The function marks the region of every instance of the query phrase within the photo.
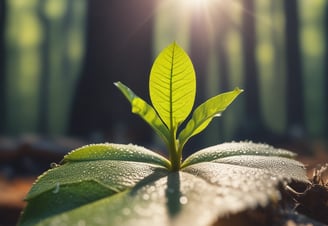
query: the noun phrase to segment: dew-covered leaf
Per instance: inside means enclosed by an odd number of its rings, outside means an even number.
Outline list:
[[[270,203],[279,201],[281,197],[279,189],[280,185],[294,181],[308,183],[303,164],[292,159],[293,153],[266,145],[247,142],[227,143],[202,150],[189,157],[181,170],[177,172],[171,172],[158,160],[148,163],[148,157],[134,161],[131,155],[128,160],[118,159],[113,159],[110,154],[105,154],[100,145],[90,146],[76,150],[65,157],[63,164],[48,171],[41,176],[33,186],[27,197],[28,204],[24,211],[19,225],[36,225],[40,226],[51,225],[107,225],[136,226],[141,225],[176,226],[180,225],[197,226],[205,226],[212,225],[220,217],[246,210],[250,210],[260,206],[266,206]],[[149,154],[147,149],[131,145],[125,145],[122,152],[136,153],[141,152],[145,155]],[[110,146],[109,152],[119,150],[123,146],[112,144],[105,144]],[[156,158],[162,159],[155,154]]]
[[[190,156],[183,162],[183,166],[185,166],[201,162],[207,162],[212,161],[226,157],[233,156],[251,155],[272,156],[278,156],[288,158],[292,158],[296,156],[295,153],[282,149],[278,149],[271,146],[267,144],[261,144],[255,143],[248,141],[250,142],[234,142],[224,143],[206,148],[199,151],[195,153]]]
[[[109,143],[103,143],[101,144],[96,144],[86,145],[80,148],[74,150],[68,154],[64,156],[63,162],[80,161],[107,160],[120,160],[124,161],[145,162],[152,164],[156,164],[161,165],[165,167],[171,166],[168,160],[162,156],[141,146],[130,144],[129,145]]]

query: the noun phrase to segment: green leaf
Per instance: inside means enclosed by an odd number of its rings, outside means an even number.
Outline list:
[[[132,90],[120,82],[117,82],[113,84],[115,84],[129,101],[131,103],[132,111],[133,113],[137,114],[152,127],[157,134],[161,137],[166,144],[168,144],[169,134],[168,128],[164,125],[162,121],[157,114],[153,107],[148,104],[142,99],[135,94]]]
[[[162,156],[158,154],[143,147],[131,144],[127,145],[122,144],[106,143],[96,144],[86,145],[74,150],[68,154],[64,156],[62,163],[77,161],[91,161],[105,159],[117,160],[139,162],[146,162],[152,164],[160,165],[164,167],[169,168],[170,164],[168,160]]]
[[[265,144],[258,144],[248,141],[250,142],[237,142],[225,143],[213,146],[200,150],[193,154],[188,157],[183,163],[183,167],[197,163],[214,161],[218,159],[222,159],[226,157],[236,156],[240,157],[244,155],[250,155],[255,156],[259,155],[264,156],[275,156],[287,158],[292,158],[296,156],[294,153],[283,149],[277,149],[269,145]]]
[[[183,145],[193,136],[201,132],[206,128],[213,118],[221,114],[233,101],[243,90],[236,88],[235,90],[221,94],[211,98],[196,108],[191,118],[184,129],[180,133],[178,138],[181,145]]]
[[[164,226],[173,225],[207,226],[214,224],[219,218],[260,206],[264,207],[281,199],[279,185],[295,181],[307,184],[308,182],[303,164],[289,158],[295,155],[291,152],[274,148],[266,145],[243,142],[241,143],[227,143],[205,149],[189,157],[183,169],[177,172],[170,172],[161,162],[161,157],[146,149],[131,145],[105,144],[111,147],[110,152],[119,153],[120,148],[131,155],[127,161],[110,154],[105,154],[102,144],[79,149],[67,155],[62,165],[49,170],[40,177],[33,186],[27,197],[28,203],[19,222],[19,226],[74,225],[119,225],[123,226],[154,225]],[[160,159],[149,163],[149,159]],[[140,157],[144,155],[144,163]],[[134,157],[139,160],[133,161]]]
[[[156,59],[151,70],[149,83],[150,97],[153,105],[159,115],[163,121],[170,130],[177,127],[180,123],[184,121],[191,111],[194,103],[196,88],[196,82],[194,69],[191,60],[184,50],[175,43],[174,42],[162,51]]]

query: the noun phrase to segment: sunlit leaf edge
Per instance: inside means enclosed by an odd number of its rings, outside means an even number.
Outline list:
[[[180,133],[178,139],[182,146],[193,136],[199,133],[205,129],[209,124],[213,118],[217,115],[221,113],[234,101],[237,96],[243,92],[243,90],[236,87],[233,91],[222,93],[209,99],[205,102],[197,107],[194,111],[191,118],[185,127]]]
[[[254,143],[250,141],[242,141],[238,142],[228,142],[208,147],[200,150],[187,157],[183,162],[182,167],[183,168],[190,165],[196,164],[202,162],[207,162],[214,161],[221,158],[232,156],[252,155],[267,156],[277,156],[292,159],[296,157],[295,153],[284,149],[278,148],[274,148],[273,146],[263,143]]]
[[[131,89],[120,82],[115,82],[114,85],[121,91],[131,104],[132,110],[133,113],[138,115],[153,128],[156,133],[160,136],[163,141],[167,144],[169,143],[168,138],[169,140],[169,133],[168,129],[156,112],[153,107],[148,104],[142,99],[135,94]]]
[[[106,160],[130,161],[139,162],[146,162],[152,164],[163,166],[169,169],[170,163],[166,158],[159,154],[142,146],[131,144],[104,143],[100,143],[96,144],[85,145],[72,151],[67,154],[61,162],[62,163],[70,162],[75,161],[83,161]]]

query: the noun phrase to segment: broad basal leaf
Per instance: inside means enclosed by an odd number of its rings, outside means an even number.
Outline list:
[[[168,128],[165,126],[153,108],[142,99],[135,94],[132,90],[120,82],[117,82],[113,84],[115,84],[129,101],[131,103],[132,111],[133,113],[137,114],[151,126],[154,130],[163,140],[166,144],[168,144],[169,134]]]
[[[248,141],[250,142],[237,142],[225,143],[209,147],[201,150],[193,154],[186,159],[183,163],[182,167],[202,162],[208,162],[213,161],[217,159],[222,159],[226,157],[235,156],[251,155],[254,156],[258,155],[265,156],[275,156],[287,158],[291,158],[295,157],[295,153],[282,149],[277,149],[269,145],[265,144],[259,144],[255,143]]]
[[[176,128],[178,124],[185,120],[189,114],[193,106],[196,92],[196,82],[194,69],[191,60],[182,48],[175,43],[174,42],[162,51],[156,59],[151,70],[149,84],[150,98],[155,109],[169,129]]]
[[[103,144],[81,148],[65,156],[63,164],[44,173],[33,186],[27,197],[28,204],[23,213],[19,225],[43,225],[105,225],[136,226],[140,225],[175,226],[183,225],[194,226],[211,226],[220,217],[261,206],[265,206],[280,199],[279,185],[295,180],[304,183],[308,183],[303,164],[289,158],[295,155],[288,151],[273,148],[267,145],[245,142],[241,143],[227,143],[205,149],[189,157],[180,172],[170,172],[162,161],[162,157],[143,148],[132,145]],[[120,148],[130,156],[125,160],[112,153],[119,153]],[[110,146],[109,151],[113,154],[107,154],[103,146]]]
[[[191,137],[199,133],[205,129],[214,117],[215,117],[224,111],[243,90],[236,88],[235,90],[221,94],[211,98],[196,108],[193,113],[192,117],[185,127],[179,135],[179,140],[180,144],[184,145]]]
[[[62,163],[77,161],[90,161],[106,159],[126,161],[141,162],[146,162],[152,164],[160,165],[164,167],[169,168],[171,163],[165,158],[143,147],[135,145],[129,144],[129,145],[109,143],[103,143],[101,144],[93,144],[84,146],[75,150],[64,156]]]

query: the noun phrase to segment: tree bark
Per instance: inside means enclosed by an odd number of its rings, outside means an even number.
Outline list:
[[[125,2],[126,1],[108,0],[88,0],[87,41],[86,53],[83,70],[76,92],[71,117],[70,132],[75,135],[86,136],[96,133],[100,133],[104,135],[106,139],[110,139],[116,141],[122,141],[117,138],[121,130],[124,136],[129,135],[129,142],[149,143],[151,139],[150,128],[138,117],[132,115],[130,105],[118,90],[114,87],[113,82],[121,81],[130,87],[141,97],[146,98],[148,93],[148,81],[150,69],[152,62],[151,49],[152,51],[152,25],[153,13],[155,1],[142,0]]]
[[[287,67],[286,65],[287,73],[286,87],[287,89],[287,128],[291,136],[298,136],[305,132],[304,103],[303,79],[302,75],[301,64],[300,43],[299,32],[299,24],[298,1],[296,0],[285,0],[284,3],[285,19],[286,23],[285,27],[286,41],[286,55]]]
[[[250,139],[250,140],[263,142],[268,140],[268,135],[263,123],[263,116],[262,116],[260,99],[259,78],[256,57],[255,53],[256,49],[256,39],[255,16],[255,4],[254,0],[243,0],[242,26],[241,30],[242,34],[243,62],[244,66],[244,80],[245,92],[246,92],[244,96],[245,100],[245,117],[242,125],[238,135],[238,139]]]
[[[326,76],[325,77],[325,115],[328,116],[328,78],[328,40],[328,2],[326,2],[325,11],[325,19],[324,23],[325,31],[325,54],[324,58],[326,63],[325,64],[325,68],[324,72]],[[325,135],[327,140],[328,140],[328,117],[326,117]]]
[[[44,135],[48,135],[49,131],[49,99],[50,77],[49,79],[50,73],[49,69],[50,65],[49,47],[50,31],[50,27],[49,20],[45,14],[44,9],[45,0],[39,4],[38,11],[40,20],[42,24],[43,34],[43,42],[41,46],[42,61],[40,77],[39,100],[38,122],[37,129],[40,134]]]
[[[4,134],[6,127],[5,123],[6,121],[6,71],[5,66],[6,62],[5,61],[6,57],[5,56],[6,52],[5,43],[5,39],[6,19],[6,1],[4,0],[0,0],[0,134]]]
[[[205,98],[206,80],[207,79],[209,55],[210,41],[208,37],[209,35],[205,16],[202,12],[198,12],[193,15],[191,24],[190,47],[190,57],[193,63],[197,76],[196,75],[197,83],[197,94],[195,104],[199,104],[203,102]]]
[[[227,50],[227,34],[232,25],[230,15],[227,14],[232,11],[229,7],[228,10],[219,7],[218,17],[214,20],[218,22],[216,27],[217,31],[215,32],[216,36],[215,39],[217,44],[216,49],[218,60],[218,70],[219,82],[218,87],[221,92],[227,92],[230,87],[230,83],[229,79],[230,75],[229,64],[229,60]],[[219,142],[223,142],[226,141],[225,133],[229,125],[222,119],[221,119],[219,123],[218,132],[221,135],[218,139]],[[229,2],[228,6],[231,7]]]
[[[260,107],[260,100],[258,74],[257,65],[255,57],[256,43],[255,17],[255,11],[254,0],[243,0],[243,15],[242,30],[243,52],[244,69],[245,83],[245,89],[248,95],[245,95],[246,101],[246,114],[247,120],[250,120],[252,122],[258,122],[262,123],[262,117]]]
[[[195,102],[193,106],[197,106],[206,100],[206,82],[208,78],[208,73],[209,51],[210,45],[209,34],[206,21],[205,15],[200,10],[193,15],[191,23],[190,38],[190,57],[193,63],[196,74],[197,89]],[[187,156],[193,153],[193,151],[198,149],[204,145],[205,139],[202,135],[198,135],[193,138],[187,145],[185,149],[185,155]]]

